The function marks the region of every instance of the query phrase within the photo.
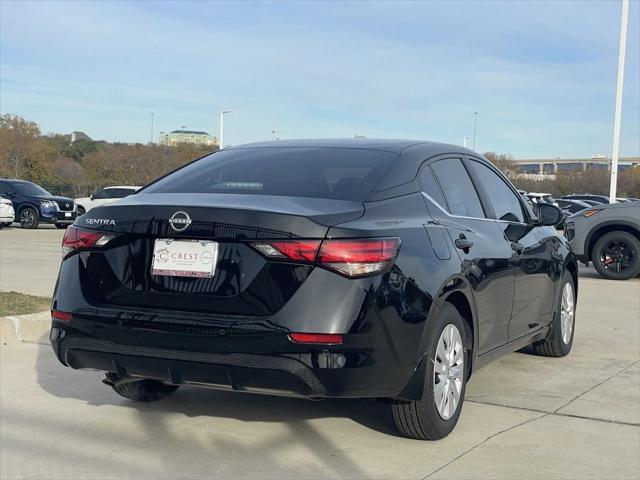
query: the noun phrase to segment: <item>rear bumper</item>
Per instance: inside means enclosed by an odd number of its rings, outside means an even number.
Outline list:
[[[71,323],[83,323],[80,329],[62,322],[54,321],[50,338],[54,350],[61,363],[75,369],[90,369],[113,373],[124,378],[130,377],[151,378],[174,384],[194,384],[220,389],[309,398],[341,397],[350,398],[373,397],[398,397],[409,380],[413,370],[395,359],[383,346],[362,348],[359,344],[368,340],[355,335],[346,336],[344,345],[302,345],[292,343],[285,332],[251,335],[243,339],[150,333],[117,332],[118,328],[97,328],[105,335],[99,337],[86,333],[86,322],[74,318]],[[187,351],[184,345],[193,345]],[[171,336],[180,337],[174,341]]]

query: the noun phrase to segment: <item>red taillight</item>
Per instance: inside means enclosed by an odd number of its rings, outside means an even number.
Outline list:
[[[266,256],[273,259],[286,260],[318,265],[337,272],[348,277],[362,277],[377,274],[386,270],[398,254],[400,243],[400,238],[367,238],[363,239],[328,239],[323,241],[317,240],[286,240],[268,241],[252,244],[256,249]]]
[[[324,334],[302,333],[292,333],[288,336],[294,343],[311,344],[342,344],[343,340],[342,335],[338,334]]]
[[[381,239],[373,238],[371,239],[359,239],[325,240],[321,246],[317,261],[320,265],[349,277],[361,277],[380,273],[386,270],[398,254],[400,243],[400,238],[387,238]]]
[[[62,251],[63,259],[75,252],[84,249],[103,246],[116,236],[112,234],[106,234],[102,232],[80,228],[72,225],[66,229],[62,242]]]
[[[68,312],[59,311],[55,310],[51,310],[51,315],[52,319],[55,319],[60,321],[67,322],[71,320],[72,316],[72,314]]]
[[[265,255],[272,258],[277,258],[312,263],[315,261],[316,255],[321,242],[320,240],[285,240],[281,241],[271,241],[263,243],[259,243],[253,244],[255,248]]]

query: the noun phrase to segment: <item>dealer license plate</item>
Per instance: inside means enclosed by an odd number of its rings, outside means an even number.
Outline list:
[[[217,259],[218,243],[211,241],[156,239],[154,245],[154,249],[152,265],[152,274],[156,275],[186,277],[195,277],[206,278],[214,276]]]

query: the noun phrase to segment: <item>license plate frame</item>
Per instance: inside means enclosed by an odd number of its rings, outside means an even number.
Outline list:
[[[151,275],[162,276],[197,278],[211,278],[215,276],[219,246],[218,242],[207,240],[179,239],[156,238],[154,242],[151,270]]]

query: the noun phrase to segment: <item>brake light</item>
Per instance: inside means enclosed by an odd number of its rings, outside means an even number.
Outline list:
[[[292,333],[288,336],[294,343],[311,344],[329,344],[338,345],[343,343],[343,339],[342,335],[338,334],[323,334],[301,333]]]
[[[327,239],[323,241],[317,240],[282,240],[256,243],[252,245],[264,255],[273,259],[287,260],[309,264],[315,264],[349,277],[363,277],[381,273],[389,267],[399,252],[400,238],[366,238],[364,239]]]
[[[388,269],[399,252],[400,238],[388,238],[380,239],[374,238],[367,239],[325,240],[321,246],[317,261],[319,265],[349,277],[362,277],[380,273]]]
[[[254,247],[266,256],[273,258],[278,258],[311,263],[315,261],[316,255],[321,242],[320,240],[284,240],[282,241],[271,241],[266,243],[254,244]]]
[[[64,259],[76,252],[82,250],[104,246],[116,236],[113,234],[107,234],[97,231],[85,229],[71,225],[66,230],[62,242],[62,255]]]
[[[53,311],[52,309],[51,314],[52,319],[58,320],[60,321],[67,322],[71,320],[72,316],[71,312],[66,312],[54,310]]]

